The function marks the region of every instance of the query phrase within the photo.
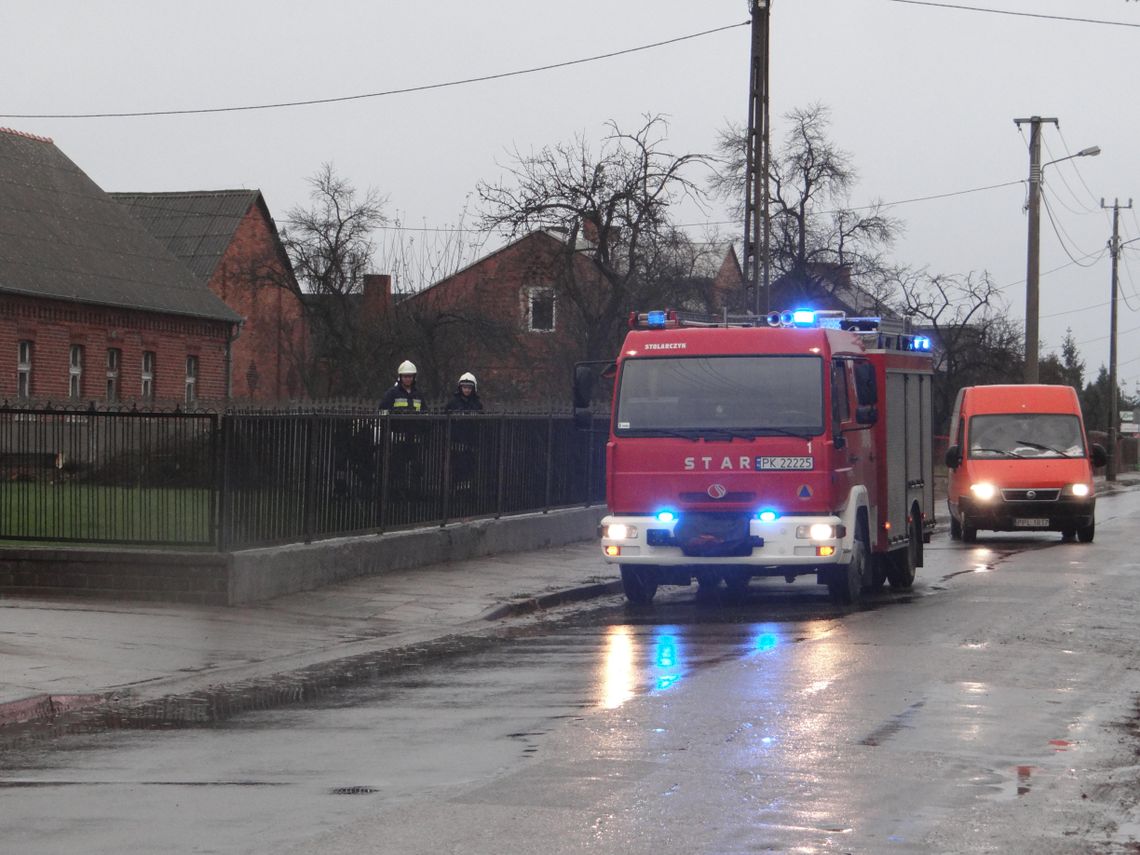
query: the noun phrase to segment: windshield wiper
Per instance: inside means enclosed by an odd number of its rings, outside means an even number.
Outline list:
[[[698,429],[679,429],[657,428],[641,428],[639,429],[633,429],[638,433],[646,435],[661,436],[669,436],[687,439],[696,441],[703,435]]]
[[[971,455],[977,452],[986,452],[1000,454],[1017,458],[1021,458],[1022,456],[1012,451],[1004,449],[981,447],[976,447],[971,449]]]
[[[1022,439],[1015,440],[1020,445],[1045,451],[1049,451],[1067,458],[1071,456],[1066,453],[1056,448],[1046,445]]]

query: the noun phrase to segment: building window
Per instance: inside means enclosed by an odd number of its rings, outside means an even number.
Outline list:
[[[117,348],[108,348],[106,352],[106,400],[110,402],[119,400],[120,394],[120,378],[121,350]]]
[[[151,351],[144,351],[142,355],[141,378],[141,396],[144,400],[151,401],[154,399],[154,388],[155,352]]]
[[[84,346],[74,344],[70,346],[69,363],[69,398],[77,399],[83,396],[82,379],[84,356]]]
[[[198,357],[195,354],[186,357],[185,399],[188,404],[197,400],[198,361]]]
[[[527,289],[527,317],[528,331],[553,331],[555,327],[555,302],[554,289],[547,287],[535,287]]]
[[[17,382],[17,396],[22,399],[29,399],[32,394],[32,375],[33,341],[20,341],[18,345]]]

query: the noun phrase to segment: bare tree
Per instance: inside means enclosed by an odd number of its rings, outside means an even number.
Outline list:
[[[477,188],[485,228],[506,229],[513,238],[536,230],[550,230],[565,238],[554,287],[564,318],[571,323],[582,346],[581,358],[604,358],[614,353],[626,313],[650,295],[661,281],[661,248],[674,232],[669,219],[670,209],[684,197],[700,198],[700,189],[688,176],[688,169],[704,159],[700,154],[673,155],[663,148],[668,124],[662,116],[647,116],[640,127],[628,133],[612,122],[597,155],[583,137],[527,155],[514,151],[507,178],[494,184],[481,181]]]
[[[309,385],[316,385],[318,376],[326,379],[325,394],[357,396],[374,392],[377,384],[377,344],[385,338],[375,327],[376,319],[360,311],[365,275],[372,270],[374,247],[373,231],[387,221],[383,210],[387,200],[373,189],[359,195],[349,181],[337,175],[331,164],[325,163],[311,179],[310,207],[295,207],[287,212],[281,236],[295,274],[297,295],[302,299],[312,342],[308,367]]]
[[[935,345],[936,367],[933,404],[935,429],[944,432],[947,428],[957,390],[969,385],[1018,382],[1022,371],[1023,337],[1021,329],[1007,318],[1008,307],[1001,293],[987,274],[947,275],[900,269],[895,271],[893,284],[900,303],[899,308],[919,327],[930,332]]]
[[[793,110],[783,116],[790,125],[780,148],[771,155],[769,174],[769,216],[771,225],[770,262],[773,273],[797,283],[824,284],[816,272],[832,264],[847,267],[852,283],[873,291],[890,273],[883,254],[903,228],[900,221],[886,215],[880,202],[860,209],[850,207],[850,194],[858,178],[850,156],[827,137],[830,119],[827,107],[818,104]],[[733,203],[736,214],[743,218],[745,172],[746,130],[731,125],[721,131],[718,145],[719,167],[709,181],[712,193]]]

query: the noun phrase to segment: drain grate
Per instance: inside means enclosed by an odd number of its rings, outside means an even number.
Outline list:
[[[369,786],[361,786],[349,786],[333,788],[330,792],[334,795],[356,795],[377,793],[379,789]]]

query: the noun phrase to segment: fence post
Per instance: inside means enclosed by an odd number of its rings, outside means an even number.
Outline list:
[[[316,417],[311,415],[304,419],[305,439],[304,447],[305,463],[302,490],[302,525],[305,544],[312,543],[313,535],[313,522],[312,518],[315,503],[313,495],[314,487],[312,474],[313,466],[313,436]]]
[[[501,518],[502,513],[505,473],[506,441],[506,417],[503,413],[499,419],[499,435],[498,462],[495,519]]]
[[[229,518],[231,510],[229,450],[232,417],[228,418],[224,413],[218,416],[217,430],[212,442],[216,472],[216,525],[214,533],[218,550],[223,552],[228,550],[232,536],[232,522]]]
[[[380,453],[381,460],[380,485],[379,533],[383,532],[388,514],[390,476],[391,414],[378,415],[382,422],[382,445]]]
[[[451,481],[451,458],[452,436],[452,412],[448,410],[445,414],[445,437],[441,505],[441,517],[440,528],[446,527],[450,509]]]
[[[548,412],[546,447],[546,477],[543,514],[548,513],[551,505],[551,501],[553,477],[553,430],[554,422],[553,409],[552,405]]]

